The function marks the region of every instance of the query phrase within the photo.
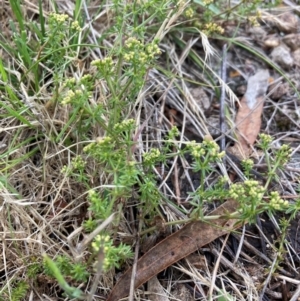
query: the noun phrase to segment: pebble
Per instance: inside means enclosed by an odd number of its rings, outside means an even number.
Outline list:
[[[290,52],[288,47],[282,44],[274,48],[270,55],[273,61],[277,63],[284,68],[288,69],[289,68],[293,65],[294,61],[292,56]]]
[[[206,93],[203,89],[204,88],[199,87],[195,87],[195,88],[190,89],[192,95],[197,104],[205,111],[209,109],[211,105],[211,101],[209,97],[208,97]]]
[[[268,37],[264,42],[264,46],[267,48],[274,48],[280,45],[280,39],[276,36],[272,35]]]
[[[298,49],[294,51],[293,50],[292,55],[294,60],[294,64],[299,67],[300,67],[300,49]]]
[[[296,34],[289,34],[283,37],[282,41],[293,51],[299,48],[300,46],[300,34],[298,33],[294,33]]]
[[[275,83],[270,85],[268,89],[269,93],[269,97],[273,100],[277,101],[280,99],[289,92],[289,84],[285,82],[281,82],[279,83]]]
[[[290,12],[286,12],[278,16],[276,22],[275,22],[277,27],[281,32],[288,33],[296,33],[298,30],[299,24],[299,20],[298,16]]]

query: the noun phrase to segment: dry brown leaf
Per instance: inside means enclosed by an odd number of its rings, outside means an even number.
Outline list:
[[[268,84],[269,74],[268,70],[260,70],[254,75],[250,77],[248,81],[247,90],[245,94],[240,102],[240,107],[237,114],[235,122],[238,131],[237,134],[237,143],[234,148],[235,149],[230,151],[241,159],[247,158],[251,152],[251,147],[254,143],[260,131],[261,123],[261,116],[263,108],[265,94],[267,90]]]
[[[211,221],[211,223],[199,221],[191,222],[175,233],[169,236],[151,249],[137,261],[137,268],[135,276],[135,289],[142,285],[154,276],[174,263],[194,252],[203,246],[241,226],[241,224],[237,220],[225,218],[227,215],[236,211],[237,207],[236,201],[232,200],[228,200],[209,215],[216,215],[221,216],[221,218]],[[133,269],[129,268],[117,283],[106,301],[117,301],[129,295],[130,283]]]
[[[169,299],[164,289],[158,280],[156,276],[153,276],[148,282],[148,290],[151,294],[149,295],[149,299],[153,301],[169,301]]]

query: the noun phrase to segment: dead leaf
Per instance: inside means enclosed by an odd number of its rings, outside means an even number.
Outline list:
[[[240,102],[240,107],[237,114],[235,122],[238,131],[237,134],[237,143],[231,151],[233,153],[241,159],[247,158],[251,152],[251,147],[254,143],[260,131],[261,123],[261,116],[263,108],[265,94],[267,90],[268,86],[269,73],[268,70],[259,70],[256,74],[250,77],[248,81],[247,90],[245,94]]]
[[[175,233],[166,238],[151,249],[138,260],[136,274],[134,275],[135,279],[135,289],[142,285],[154,276],[174,263],[194,252],[203,246],[241,226],[241,223],[236,220],[226,218],[226,215],[235,212],[237,207],[236,201],[232,200],[228,200],[209,215],[218,215],[222,217],[212,221],[210,223],[201,221],[191,222]],[[129,295],[130,283],[133,269],[129,268],[117,283],[106,301],[117,301]]]
[[[153,276],[148,282],[148,291],[150,292],[149,299],[153,301],[169,301],[169,299],[164,289],[158,280],[156,276]]]
[[[241,75],[241,74],[238,70],[234,70],[229,72],[229,77],[232,78],[240,77]]]

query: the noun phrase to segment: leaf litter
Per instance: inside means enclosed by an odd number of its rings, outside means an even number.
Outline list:
[[[266,280],[264,268],[268,268],[272,263],[274,255],[274,237],[278,237],[278,219],[269,220],[267,216],[262,216],[263,228],[245,227],[238,231],[239,224],[226,224],[226,219],[215,220],[214,224],[199,222],[191,223],[168,235],[138,260],[135,287],[139,286],[155,275],[159,275],[158,279],[163,283],[165,278],[160,271],[174,267],[174,274],[170,281],[174,287],[184,285],[200,300],[205,300],[208,286],[211,285],[212,271],[216,262],[213,257],[219,258],[216,279],[217,285],[233,292],[250,288],[244,293],[235,294],[242,300],[252,300],[250,287],[260,287],[261,283]],[[68,253],[66,233],[70,235],[70,229],[76,227],[80,234],[78,210],[86,200],[82,195],[82,187],[78,187],[77,183],[64,179],[58,171],[69,161],[61,148],[48,142],[46,147],[42,149],[44,153],[34,161],[27,159],[17,167],[9,180],[10,185],[19,189],[19,193],[33,205],[27,211],[21,202],[7,192],[4,201],[10,204],[10,212],[2,208],[1,230],[5,234],[3,238],[1,271],[5,271],[6,279],[22,271],[25,264],[12,249],[10,243],[12,238],[18,238],[18,249],[23,251],[28,255],[39,255],[44,246],[51,246],[53,256],[61,252]],[[269,75],[266,71],[259,71],[250,76],[247,83],[246,61],[250,59],[255,69],[269,70],[270,74],[280,86],[288,82],[264,61],[237,46],[232,46],[229,51],[232,56],[228,61],[228,69],[232,71],[240,70],[240,76],[234,79],[233,83],[226,85],[230,105],[228,110],[234,115],[235,109],[232,104],[239,88],[247,85],[247,92],[240,102],[237,116],[227,134],[235,144],[237,157],[250,155],[258,133],[264,131],[274,135],[276,148],[283,143],[290,143],[293,148],[293,159],[280,176],[282,180],[279,189],[288,196],[297,195],[296,187],[299,183],[299,100],[293,87],[289,84],[277,100],[266,93]],[[149,119],[137,108],[133,113],[141,118],[141,124],[148,120],[138,142],[148,149],[159,145],[164,131],[171,125],[164,114],[163,105],[176,110],[179,118],[175,121],[182,131],[184,140],[193,139],[200,140],[214,128],[218,128],[218,123],[211,124],[210,130],[206,119],[218,116],[218,100],[215,96],[215,88],[195,63],[196,58],[179,62],[177,54],[180,50],[170,36],[166,35],[177,20],[170,20],[165,22],[157,35],[166,37],[161,46],[166,52],[166,56],[173,64],[174,72],[183,77],[181,82],[177,80],[171,83],[167,77],[157,70],[149,70],[150,85],[145,96],[140,98],[136,106],[153,113]],[[297,218],[291,227],[285,262],[286,269],[281,270],[277,277],[269,280],[269,284],[265,291],[264,300],[270,300],[296,298],[300,283],[295,276],[299,270],[299,223]],[[264,12],[266,25],[262,27],[261,36],[251,36],[250,45],[259,49],[268,60],[271,50],[283,42],[294,52],[299,38],[295,32],[295,21],[291,27],[285,15],[281,20],[281,12],[274,19],[270,13]],[[196,43],[190,50],[202,58],[211,53],[209,70],[215,73],[217,83],[222,84],[222,80],[218,75],[219,58],[213,55],[219,52],[219,40],[206,40],[206,36],[202,36],[202,43]],[[197,183],[197,178],[185,171],[190,168],[188,162],[181,161],[179,165],[182,191],[181,197],[188,200],[188,194],[184,194],[184,190],[192,192]],[[177,87],[190,91],[200,86],[211,102],[211,107],[204,112],[194,105],[193,98]],[[288,64],[279,56],[276,63],[286,68],[287,76],[299,91],[299,67],[292,54]],[[128,281],[132,278],[131,269],[127,269],[112,292],[109,301],[128,295]],[[53,282],[48,279],[39,282],[40,286],[33,289],[31,293],[40,297],[42,293],[49,299],[58,295],[58,291]],[[118,275],[113,272],[100,279],[97,294],[106,297]],[[193,252],[200,253],[204,256],[207,268],[198,269],[188,265],[184,259]],[[1,126],[7,133],[1,132],[3,145],[9,145],[10,137],[17,133],[18,127],[16,120],[11,120],[9,129],[4,119]],[[168,221],[186,217],[171,204],[163,205],[162,210]],[[164,178],[161,182],[161,188],[170,200],[177,200],[171,182]],[[231,212],[235,210],[235,203],[229,200],[209,214],[213,214]],[[238,239],[228,239],[224,251],[220,252],[220,237],[233,231]],[[69,1],[59,1],[58,8],[60,12],[68,12],[73,4]],[[134,241],[126,223],[120,225],[120,233],[129,240]],[[100,17],[90,29],[96,36],[100,34],[96,27],[101,29],[105,22]],[[238,36],[249,39],[250,33],[246,26],[238,28]],[[244,277],[251,285],[238,279],[234,269],[239,269],[239,273],[250,274],[250,278]],[[50,159],[46,161],[46,171],[39,169],[37,162],[44,156]],[[22,141],[36,134],[30,130],[24,130],[19,137]],[[154,107],[160,91],[167,91],[160,106]],[[11,214],[15,232],[15,237],[9,229],[11,225],[6,222],[7,214]],[[224,24],[225,34],[231,37],[230,26],[236,30],[237,24]],[[259,232],[269,246],[265,253],[261,251],[263,246],[259,241]],[[276,42],[265,45],[262,36],[267,37],[276,36]],[[73,246],[79,244],[82,240],[74,234],[69,236]],[[51,210],[44,208],[50,199],[59,206]],[[229,266],[228,258],[243,265],[243,269],[236,265]],[[256,166],[264,171],[264,162],[260,158]],[[28,10],[37,14],[38,10],[32,3]],[[56,122],[66,122],[63,111]],[[254,109],[248,106],[248,100],[255,100]],[[27,149],[20,147],[19,153],[27,153]],[[297,20],[296,14],[292,12],[292,20]],[[142,297],[146,290],[136,292]],[[211,135],[218,139],[218,131]],[[48,115],[43,121],[48,126]],[[98,58],[98,49],[92,54]],[[45,141],[37,142],[39,146],[44,145]],[[221,229],[215,225],[227,226]],[[84,209],[80,214],[86,215]],[[172,289],[167,293],[172,295]],[[161,61],[162,66],[166,60]],[[212,183],[207,181],[208,186]]]

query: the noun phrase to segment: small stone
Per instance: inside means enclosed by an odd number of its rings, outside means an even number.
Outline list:
[[[264,29],[263,27],[259,26],[257,27],[251,27],[249,30],[249,31],[251,38],[258,42],[264,41],[267,35],[267,33]]]
[[[275,83],[270,85],[268,90],[269,92],[269,96],[272,100],[276,100],[276,101],[283,97],[285,95],[289,92],[289,84],[287,83],[278,82],[280,83]]]
[[[200,87],[194,87],[196,88],[191,88],[190,92],[196,102],[199,106],[199,107],[205,111],[209,109],[211,105],[211,101],[204,90]]]
[[[220,123],[219,116],[211,116],[207,118],[207,127],[208,131],[213,138],[218,137],[220,134],[220,129],[219,131],[220,125]]]
[[[264,46],[267,48],[274,48],[280,45],[280,39],[278,37],[274,36],[271,36],[267,38],[264,42]]]
[[[294,33],[296,34],[290,34],[283,37],[283,42],[293,51],[299,48],[300,46],[300,34],[298,33]]]
[[[247,87],[246,85],[241,85],[236,88],[236,93],[238,96],[242,96],[246,93]]]
[[[299,68],[300,66],[300,49],[298,49],[293,52],[292,53],[293,58],[294,60],[294,64],[298,66]]]
[[[282,14],[277,18],[276,23],[277,28],[281,31],[285,33],[293,33],[297,32],[299,24],[299,21],[298,16],[290,12],[285,12],[287,13]]]
[[[286,46],[282,44],[274,48],[270,55],[273,61],[277,63],[284,68],[289,68],[293,65],[294,61],[287,46]]]

